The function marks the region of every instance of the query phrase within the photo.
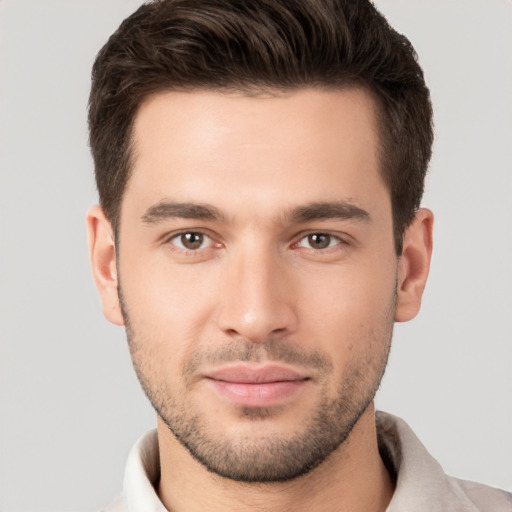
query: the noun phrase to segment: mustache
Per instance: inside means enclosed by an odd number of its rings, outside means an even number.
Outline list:
[[[184,372],[186,376],[193,376],[202,366],[215,366],[227,363],[246,362],[259,363],[264,362],[281,363],[315,370],[324,371],[332,369],[332,362],[318,350],[307,351],[280,339],[271,339],[263,343],[257,343],[244,339],[233,341],[228,344],[196,352],[190,357],[185,365]]]

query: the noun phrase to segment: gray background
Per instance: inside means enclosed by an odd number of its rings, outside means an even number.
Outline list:
[[[141,2],[133,0],[0,0],[0,243],[0,508],[4,511],[88,511],[104,505],[121,489],[124,461],[131,445],[141,433],[155,424],[154,415],[137,384],[125,345],[124,332],[104,321],[88,267],[84,219],[87,208],[96,201],[91,162],[87,147],[86,114],[90,69],[95,53],[118,24]],[[395,27],[409,36],[419,53],[435,103],[437,140],[424,204],[436,212],[435,249],[430,280],[419,317],[410,323],[397,326],[390,365],[377,401],[379,407],[404,417],[448,473],[512,489],[512,347],[512,206],[511,140],[512,130],[512,4],[509,0],[477,1],[380,0],[376,2]]]

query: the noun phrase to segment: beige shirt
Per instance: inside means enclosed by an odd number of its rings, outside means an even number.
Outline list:
[[[388,467],[395,472],[397,480],[396,490],[386,512],[512,512],[512,493],[476,483],[457,479],[446,475],[439,464],[432,458],[407,424],[399,418],[382,412],[377,412],[377,422],[380,452]],[[168,512],[157,496],[155,489],[159,479],[159,464],[158,443],[156,429],[145,434],[134,446],[128,458],[125,473],[123,493],[106,508],[103,512]]]

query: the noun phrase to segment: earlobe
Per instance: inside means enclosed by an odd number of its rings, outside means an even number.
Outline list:
[[[410,320],[416,316],[419,311],[422,297],[429,271],[433,244],[432,240],[433,230],[433,213],[427,209],[419,209],[413,221],[406,231],[404,237],[403,251],[399,261],[397,281],[397,302],[395,320],[401,322]]]
[[[118,292],[118,281],[116,259],[116,250],[114,236],[111,225],[100,206],[96,205],[91,208],[87,215],[87,227],[90,259],[92,270],[96,285],[100,294],[104,316],[111,322],[116,325],[124,325],[124,321],[119,301]]]

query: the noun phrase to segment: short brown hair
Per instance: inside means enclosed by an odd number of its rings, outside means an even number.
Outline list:
[[[157,0],[145,4],[123,22],[100,51],[93,66],[89,111],[90,143],[94,160],[96,180],[101,204],[108,219],[117,228],[122,197],[130,174],[132,126],[139,106],[151,94],[166,90],[213,89],[223,91],[259,92],[308,87],[330,88],[363,87],[377,100],[381,149],[381,173],[390,191],[393,211],[394,238],[397,254],[401,253],[404,232],[419,208],[433,140],[432,113],[429,93],[414,50],[408,39],[396,32],[368,0]]]

